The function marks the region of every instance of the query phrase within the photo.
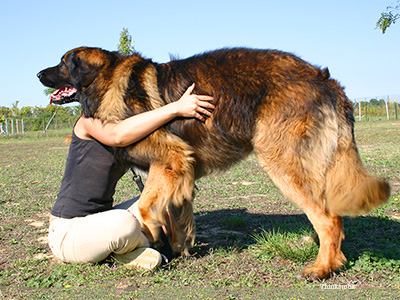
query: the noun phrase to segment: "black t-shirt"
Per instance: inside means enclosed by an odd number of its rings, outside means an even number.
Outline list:
[[[111,209],[113,204],[113,197],[118,180],[123,176],[127,169],[123,164],[117,161],[112,153],[111,148],[95,140],[86,140],[78,138],[73,131],[68,157],[66,163],[66,167],[60,190],[58,194],[57,199],[52,209],[51,214],[57,217],[67,218],[80,217]]]

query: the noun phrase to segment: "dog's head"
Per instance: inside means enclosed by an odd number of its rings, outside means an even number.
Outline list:
[[[83,112],[87,117],[93,116],[93,110],[90,106],[95,107],[97,104],[86,101],[90,90],[94,88],[95,81],[99,79],[99,74],[110,65],[113,61],[115,61],[120,57],[117,53],[105,51],[99,48],[80,47],[69,51],[62,58],[58,65],[40,71],[37,75],[43,85],[57,90],[50,96],[50,103],[59,104],[63,104],[77,101],[81,103]]]

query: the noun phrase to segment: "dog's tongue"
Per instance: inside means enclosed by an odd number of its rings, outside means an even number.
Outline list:
[[[50,104],[54,103],[53,102],[72,95],[73,94],[77,92],[77,91],[75,88],[71,87],[63,87],[59,89],[58,89],[51,94],[50,99]]]

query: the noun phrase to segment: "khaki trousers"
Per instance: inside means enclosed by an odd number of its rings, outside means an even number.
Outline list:
[[[148,247],[149,243],[142,231],[140,224],[134,215],[126,210],[136,199],[132,199],[128,201],[116,206],[111,210],[82,217],[78,217],[70,219],[58,218],[51,222],[48,235],[49,245],[54,255],[60,260],[64,262],[87,263],[93,263],[101,261],[108,257],[111,253],[122,254],[132,251],[136,248],[141,247]]]

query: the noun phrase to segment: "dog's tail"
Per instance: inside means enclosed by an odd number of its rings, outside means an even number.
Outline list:
[[[367,173],[363,165],[356,147],[353,134],[352,133],[348,140],[351,143],[339,143],[339,147],[335,161],[331,165],[327,173],[326,191],[326,207],[329,212],[339,215],[348,215],[353,216],[365,213],[385,203],[388,199],[390,195],[390,187],[387,182]]]
[[[369,212],[371,210],[385,203],[389,197],[390,193],[390,187],[388,183],[384,181],[365,173],[361,173],[354,176],[358,177],[354,180],[342,178],[336,180],[331,187],[327,189],[327,207],[328,211],[335,214],[344,216],[347,215],[354,216]]]
[[[326,201],[325,206],[329,212],[339,215],[348,215],[353,216],[365,213],[385,203],[388,199],[390,195],[390,187],[387,182],[369,174],[363,165],[355,143],[354,129],[353,106],[350,100],[346,97],[343,89],[337,81],[329,80],[330,87],[336,92],[337,97],[336,132],[337,142],[332,153],[333,155],[326,171],[325,196]]]

